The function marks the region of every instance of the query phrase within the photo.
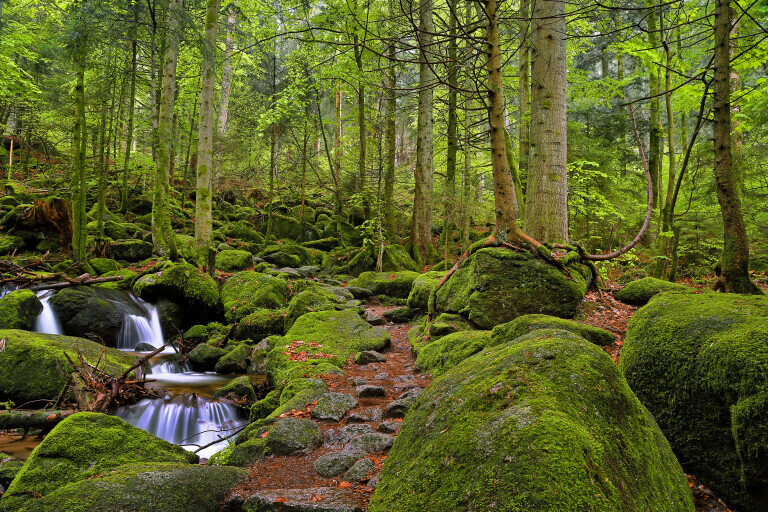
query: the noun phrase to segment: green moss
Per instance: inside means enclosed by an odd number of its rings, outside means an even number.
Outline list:
[[[415,365],[418,370],[425,373],[429,373],[436,377],[443,374],[451,368],[468,357],[483,350],[491,341],[489,331],[462,331],[446,335],[424,346],[419,350]]]
[[[683,285],[670,282],[650,277],[646,277],[632,282],[628,284],[623,288],[615,292],[615,298],[628,304],[635,305],[644,305],[655,295],[664,291],[692,291],[691,289]]]
[[[161,462],[124,465],[96,477],[60,488],[28,506],[25,510],[32,512],[113,512],[119,510],[131,510],[147,512],[165,512],[171,510],[178,512],[218,512],[224,500],[233,487],[247,480],[247,470],[230,467],[217,467]]]
[[[310,390],[318,396],[327,390],[327,385],[322,379],[316,379],[299,378],[288,381],[281,394],[279,405],[285,405],[295,397],[305,390]]]
[[[119,270],[109,271],[101,275],[101,277],[109,277],[120,276],[124,278],[122,280],[97,284],[93,286],[96,286],[107,289],[127,289],[132,288],[132,284],[138,274],[128,269],[123,269]]]
[[[277,244],[273,244],[266,246],[262,252],[262,256],[266,256],[281,252],[294,257],[298,258],[297,264],[294,266],[313,265],[318,262],[316,255],[318,251],[295,243],[285,242]]]
[[[214,370],[218,373],[230,374],[231,373],[246,373],[248,367],[250,362],[250,356],[252,349],[249,345],[242,343],[237,345],[220,358],[216,363]]]
[[[151,243],[139,240],[120,240],[122,241],[111,243],[109,246],[109,250],[112,257],[117,260],[124,260],[132,262],[140,261],[151,257],[153,253],[153,246]]]
[[[158,272],[143,276],[134,283],[134,290],[145,300],[154,301],[161,296],[179,299],[194,307],[202,307],[210,309],[216,309],[220,308],[218,287],[211,277],[189,263],[171,265]]]
[[[23,248],[25,244],[23,239],[21,237],[10,235],[6,235],[4,236],[0,236],[0,254],[10,254]],[[7,225],[4,221],[3,225]]]
[[[647,305],[636,312],[629,324],[621,359],[620,366],[634,392],[655,417],[684,466],[720,497],[741,511],[768,510],[768,433],[765,412],[768,407],[768,298],[733,294],[664,292],[655,296]]]
[[[587,268],[577,264],[567,265],[568,277],[557,268],[529,252],[516,252],[500,248],[482,248],[465,260],[451,277],[437,292],[435,306],[438,311],[461,314],[480,327],[487,329],[525,314],[539,313],[571,319],[578,311],[578,307],[585,295],[590,276]]]
[[[408,298],[415,280],[419,277],[418,273],[411,271],[404,271],[400,272],[364,272],[359,275],[360,276],[349,284],[371,290],[374,295],[385,295],[398,298]]]
[[[694,508],[685,476],[663,436],[650,415],[636,399],[610,357],[594,345],[566,331],[543,330],[534,332],[528,339],[512,345],[492,347],[461,362],[430,385],[411,408],[385,462],[369,510],[373,512],[396,510],[400,512],[431,510],[577,511],[633,512],[639,509],[693,512]]]
[[[272,390],[262,399],[253,404],[250,409],[250,421],[253,422],[268,417],[280,404],[281,390]]]
[[[326,288],[318,286],[314,286],[309,289],[300,292],[292,297],[288,307],[284,321],[284,328],[287,332],[298,318],[307,313],[320,311],[335,310],[342,302],[332,291]]]
[[[214,369],[221,358],[227,354],[227,351],[222,348],[209,345],[205,343],[201,343],[192,350],[189,354],[189,360],[195,370],[200,371],[210,371]]]
[[[92,364],[97,362],[104,351],[100,367],[112,375],[119,375],[132,365],[134,358],[116,349],[106,348],[101,345],[86,339],[66,336],[33,333],[19,330],[0,330],[0,339],[5,339],[5,347],[0,353],[0,399],[11,399],[19,404],[34,400],[54,400],[60,393],[72,369],[64,354],[76,361],[78,353],[82,354],[85,360]]]
[[[349,275],[356,276],[363,272],[372,270],[376,267],[376,263],[370,250],[366,249],[353,247],[354,248],[340,248],[325,254],[323,258],[322,265],[326,272],[342,275]]]
[[[9,487],[0,504],[11,509],[27,503],[34,494],[44,496],[66,485],[85,480],[127,463],[155,462],[195,463],[199,457],[179,447],[158,438],[113,416],[86,412],[75,414],[60,422],[33,451],[26,463]]]
[[[242,318],[235,329],[234,336],[238,339],[246,339],[261,340],[269,336],[275,335],[279,335],[283,333],[284,319],[286,311],[281,309],[277,310],[265,309],[260,309]]]
[[[110,258],[91,258],[89,261],[90,264],[94,269],[100,276],[108,272],[120,270],[120,265],[114,260]]]
[[[272,383],[278,385],[293,378],[339,370],[345,365],[349,357],[362,350],[379,350],[389,345],[390,339],[388,332],[382,328],[374,328],[362,320],[357,313],[351,310],[325,311],[305,314],[296,321],[283,338],[276,338],[274,347],[267,356],[267,372]]]
[[[252,256],[250,252],[242,250],[224,250],[216,255],[215,266],[218,269],[224,272],[232,272],[242,270],[252,265]]]
[[[396,244],[384,246],[382,256],[382,271],[387,272],[410,271],[418,272],[421,270],[417,263],[411,257],[403,246]]]
[[[15,290],[0,298],[0,329],[17,329],[30,330],[34,323],[35,319],[42,311],[43,307],[35,293],[29,290]]]
[[[414,280],[409,296],[407,304],[412,309],[420,311],[427,311],[428,304],[430,295],[446,272],[431,271],[420,275]]]
[[[604,346],[611,344],[615,339],[615,335],[605,330],[589,325],[570,320],[563,319],[546,315],[532,314],[519,317],[510,322],[494,327],[491,334],[491,345],[506,343],[530,332],[540,329],[562,329],[578,335],[597,345]]]
[[[253,403],[256,399],[256,395],[250,377],[243,375],[232,380],[214,393],[214,397],[219,398],[226,398],[235,401],[244,399],[248,403]]]
[[[283,279],[252,271],[238,272],[226,282],[222,288],[221,295],[227,321],[232,322],[239,321],[259,308],[276,309],[284,307],[288,289],[287,282]]]

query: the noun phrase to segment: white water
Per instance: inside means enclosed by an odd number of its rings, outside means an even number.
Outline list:
[[[43,309],[36,319],[33,328],[35,332],[60,335],[64,334],[63,329],[53,309],[49,303],[50,298],[53,296],[53,292],[49,291],[43,291],[36,293],[43,306]]]
[[[158,311],[156,306],[137,299],[135,300],[148,312],[149,318],[145,316],[126,314],[120,331],[117,338],[117,349],[132,350],[140,343],[147,343],[156,348],[162,346],[165,342],[160,323]]]
[[[115,415],[134,425],[170,442],[182,445],[186,450],[194,451],[201,447],[217,441],[217,443],[197,452],[200,457],[208,458],[228,445],[227,440],[222,439],[248,422],[239,418],[237,409],[234,405],[214,400],[205,399],[193,394],[187,394],[164,399],[144,399],[134,405],[120,408]]]

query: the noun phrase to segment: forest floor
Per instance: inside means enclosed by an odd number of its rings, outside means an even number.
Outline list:
[[[234,490],[230,505],[255,496],[268,501],[301,507],[301,503],[334,504],[350,507],[349,510],[365,510],[374,490],[386,453],[368,455],[374,467],[361,482],[345,482],[342,477],[324,478],[312,471],[312,464],[321,456],[338,449],[325,443],[309,455],[291,456],[271,456],[251,466],[249,481]],[[387,420],[382,416],[386,405],[407,390],[428,385],[431,379],[415,371],[414,366],[415,359],[406,335],[411,325],[387,323],[385,327],[391,335],[392,345],[382,353],[386,356],[386,362],[358,366],[350,359],[345,369],[348,375],[326,379],[330,391],[355,394],[356,388],[362,381],[386,388],[386,397],[360,399],[358,404],[347,417],[362,419],[375,430],[396,434],[401,420]],[[613,289],[599,293],[590,291],[582,305],[581,321],[608,330],[616,335],[616,341],[605,349],[618,365],[628,322],[637,308],[622,303],[613,299]],[[737,512],[726,505],[692,475],[686,474],[697,512]],[[341,423],[317,422],[325,440],[349,424],[348,419]],[[371,301],[366,310],[379,316],[388,308]],[[293,416],[309,418],[313,405],[302,411],[292,411]]]

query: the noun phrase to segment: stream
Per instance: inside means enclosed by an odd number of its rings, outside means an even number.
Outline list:
[[[217,390],[239,375],[223,375],[212,372],[201,373],[192,370],[188,363],[179,364],[174,349],[168,345],[165,350],[150,360],[149,368],[145,368],[146,378],[153,380],[146,386],[159,391],[160,397],[152,399],[143,399],[135,404],[119,408],[113,414],[136,426],[170,442],[196,452],[202,459],[206,459],[227,446],[228,440],[222,439],[248,423],[247,414],[243,413],[232,402],[215,399],[213,395]],[[133,351],[139,343],[146,343],[156,348],[165,344],[157,308],[130,293],[109,291],[105,298],[118,303],[126,313],[118,337],[117,348],[140,358],[142,353]],[[49,302],[55,292],[42,290],[38,295],[44,308],[35,321],[34,332],[62,335],[64,330]],[[265,377],[260,375],[250,375],[255,385],[265,382]],[[0,296],[12,290],[3,289]]]

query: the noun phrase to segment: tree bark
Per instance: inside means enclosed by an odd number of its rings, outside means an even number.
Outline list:
[[[133,140],[135,105],[136,83],[137,53],[138,7],[138,0],[134,0],[133,9],[133,24],[131,28],[131,66],[130,89],[128,101],[128,116],[126,140],[126,147],[123,166],[121,194],[121,212],[127,213],[128,193],[128,184],[129,166]]]
[[[365,114],[365,84],[363,76],[364,71],[363,66],[362,56],[364,48],[358,40],[358,36],[354,35],[354,53],[359,77],[357,91],[359,139],[358,170],[359,190],[362,195],[364,210],[364,217],[366,220],[370,219],[371,213],[371,209],[367,181],[367,167],[366,163],[367,151],[366,145],[367,139],[367,134]]]
[[[654,187],[658,188],[661,164],[661,143],[660,98],[659,72],[654,61],[649,66],[649,92],[651,97],[650,110],[650,128],[648,164]],[[647,19],[649,35],[649,44],[651,51],[655,54],[658,43],[658,25],[656,0],[650,0],[647,4],[649,8]],[[657,209],[660,194],[654,194],[653,208]],[[648,234],[651,242],[655,236],[654,230],[649,230]]]
[[[731,103],[730,99],[731,87],[730,52],[731,12],[729,0],[716,0],[715,10],[714,75],[713,91],[714,95],[713,113],[714,117],[714,173],[718,200],[722,213],[724,229],[724,243],[720,276],[714,287],[725,292],[738,293],[761,294],[760,290],[751,280],[748,273],[749,261],[749,247],[741,209],[741,204],[732,167],[731,152]]]
[[[220,136],[224,137],[226,133],[228,113],[228,104],[230,95],[231,87],[232,66],[231,57],[234,45],[234,39],[233,35],[236,18],[236,13],[234,4],[230,4],[227,9],[227,23],[226,27],[227,33],[225,43],[224,61],[222,71],[222,84],[220,108],[218,119],[218,128]]]
[[[394,60],[395,54],[395,44],[394,40],[387,46],[387,53],[391,64],[386,71],[386,86],[385,91],[386,99],[385,160],[384,197],[385,225],[388,236],[393,239],[396,231],[394,201],[394,187],[396,156],[396,76]],[[393,2],[390,2],[390,10],[394,11]]]
[[[413,257],[421,265],[426,264],[430,256],[432,217],[433,163],[433,87],[435,79],[429,60],[434,29],[432,16],[433,0],[419,0],[419,17],[420,23],[418,35],[420,68],[419,77],[416,165],[414,171],[414,180],[415,186],[411,242]]]
[[[525,226],[526,232],[535,239],[555,242],[566,241],[568,237],[567,176],[566,80],[565,27],[565,0],[538,0],[534,6],[531,37],[532,56],[531,147],[532,152],[528,176],[527,211]]]
[[[172,123],[176,84],[176,72],[179,47],[179,18],[182,7],[182,0],[171,0],[169,4],[162,79],[161,84],[161,94],[158,118],[157,141],[157,168],[154,179],[153,188],[152,223],[152,237],[155,250],[158,254],[169,255],[172,260],[176,259],[177,255],[175,235],[171,226],[169,196],[169,179],[173,146]]]
[[[207,0],[205,27],[206,41],[203,58],[202,82],[200,96],[198,153],[196,190],[195,241],[198,255],[208,261],[208,254],[212,249],[212,191],[213,153],[213,140],[215,121],[214,93],[215,89],[215,55],[217,32],[217,18],[220,4],[218,0]]]
[[[86,213],[86,178],[85,161],[87,142],[87,131],[85,109],[85,92],[84,88],[85,72],[85,46],[81,36],[76,44],[75,57],[75,65],[77,75],[75,89],[75,123],[73,129],[73,164],[71,184],[72,223],[73,233],[72,239],[73,259],[77,262],[85,262],[87,254]]]
[[[527,174],[529,167],[530,135],[530,43],[529,35],[530,25],[529,13],[530,9],[529,0],[522,0],[521,2],[518,26],[520,33],[520,43],[518,52],[519,78],[519,156],[518,170],[522,174]],[[518,201],[519,210],[523,203],[523,198],[519,196]],[[524,215],[519,215],[520,220],[524,219]]]
[[[458,79],[459,65],[457,59],[458,47],[457,36],[458,16],[457,12],[458,4],[457,0],[449,0],[448,4],[449,12],[448,71],[447,83],[448,87],[447,122],[447,145],[445,183],[444,216],[443,234],[445,238],[446,254],[448,251],[449,243],[453,238],[455,206],[455,180],[457,164],[458,140]]]

